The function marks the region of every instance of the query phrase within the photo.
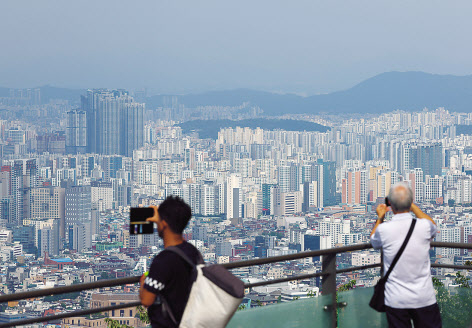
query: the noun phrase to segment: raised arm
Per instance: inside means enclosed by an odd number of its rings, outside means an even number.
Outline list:
[[[370,236],[372,236],[375,232],[375,231],[380,224],[383,223],[385,216],[388,210],[387,206],[384,204],[380,204],[376,209],[377,214],[378,216],[378,220],[377,218],[376,223],[372,231]]]
[[[140,282],[139,294],[140,300],[142,305],[148,307],[153,304],[156,298],[156,294],[153,293],[147,290],[143,287],[144,285],[147,274],[143,274],[141,277]]]
[[[411,210],[415,215],[418,219],[426,219],[433,223],[435,226],[436,224],[432,218],[428,215],[423,212],[417,205],[413,203],[411,206]]]

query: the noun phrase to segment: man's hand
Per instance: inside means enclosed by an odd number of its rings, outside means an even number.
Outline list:
[[[388,212],[388,208],[385,204],[381,204],[377,206],[376,211],[379,219],[383,220],[384,219],[387,212]]]
[[[154,209],[154,216],[147,218],[146,221],[151,222],[157,223],[157,222],[159,219],[158,206],[150,205],[149,207]]]
[[[381,204],[377,206],[376,210],[378,217],[378,218],[374,227],[371,233],[371,237],[373,235],[379,225],[379,224],[383,223],[383,219],[384,219],[387,212],[388,211],[388,207],[384,204]]]

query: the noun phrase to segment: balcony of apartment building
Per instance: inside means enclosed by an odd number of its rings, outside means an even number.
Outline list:
[[[270,280],[246,282],[246,296],[240,307],[226,327],[235,328],[268,327],[272,328],[285,327],[387,327],[385,313],[379,313],[370,308],[368,304],[373,293],[373,287],[356,286],[352,289],[348,288],[340,288],[336,281],[337,276],[342,274],[354,278],[365,270],[381,268],[382,263],[375,263],[357,266],[340,266],[338,260],[343,254],[372,249],[371,245],[367,243],[341,247],[222,264],[228,269],[241,272],[243,268],[273,263],[292,261],[321,256],[321,270],[303,275],[277,276]],[[45,316],[33,313],[0,313],[0,327],[42,327],[41,323],[55,324],[64,327],[107,327],[107,318],[114,319],[119,323],[134,327],[148,327],[140,320],[136,310],[140,304],[137,293],[112,293],[109,288],[119,286],[128,286],[125,290],[133,290],[129,286],[138,283],[140,276],[136,276],[107,280],[102,280],[81,284],[9,294],[0,296],[0,304],[47,296],[75,292],[89,293],[88,308],[64,313],[57,313]],[[443,327],[448,328],[472,327],[472,291],[465,278],[463,286],[445,286],[437,284],[437,297],[442,313]],[[270,293],[263,297],[253,294],[253,288],[264,286],[274,286],[271,290],[275,291],[278,285],[294,281],[308,280],[312,282],[318,278],[320,286],[309,291],[289,291]],[[471,270],[472,266],[466,265],[431,263],[432,270],[449,270],[454,274],[460,270]],[[438,248],[472,249],[472,243],[456,243],[433,242],[430,246]]]

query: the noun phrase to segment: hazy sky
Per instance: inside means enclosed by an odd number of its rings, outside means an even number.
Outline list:
[[[153,93],[183,93],[244,87],[264,90],[313,94],[348,88],[365,79],[383,72],[416,70],[434,73],[463,75],[472,74],[472,42],[470,42],[472,1],[434,0],[356,0],[258,1],[148,0],[124,1],[112,0],[42,1],[2,0],[0,4],[0,87],[30,87],[50,84],[55,86],[87,88],[92,87],[126,88],[131,89],[146,87]]]

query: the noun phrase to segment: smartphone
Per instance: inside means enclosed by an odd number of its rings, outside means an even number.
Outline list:
[[[143,234],[152,234],[154,231],[154,222],[147,222],[146,219],[150,217],[154,216],[154,209],[149,207],[141,207],[137,208],[130,208],[130,235]]]
[[[388,197],[385,197],[385,204],[387,207],[390,206],[390,201],[389,203]]]

